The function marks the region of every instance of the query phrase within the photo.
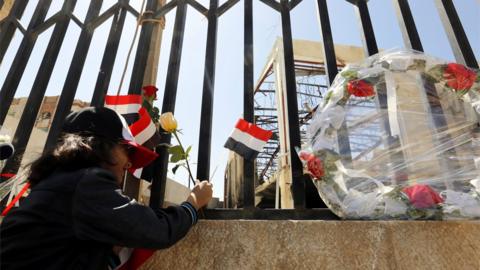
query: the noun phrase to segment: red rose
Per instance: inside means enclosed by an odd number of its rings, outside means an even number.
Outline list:
[[[456,91],[469,90],[475,82],[476,78],[476,73],[462,65],[455,63],[449,63],[444,70],[443,77],[445,79],[448,86]]]
[[[307,161],[315,157],[313,154],[305,151],[301,151],[299,154],[300,159],[305,160],[303,161]]]
[[[375,95],[374,89],[372,85],[366,81],[364,80],[353,80],[348,82],[347,87],[348,92],[352,95],[359,97],[367,97]]]
[[[325,174],[322,161],[312,153],[305,151],[301,151],[299,154],[300,159],[307,162],[307,169],[310,174],[316,179],[320,179]]]
[[[156,93],[158,90],[158,88],[152,85],[147,85],[149,86],[145,86],[141,89],[143,89],[144,96],[149,98],[153,98],[153,100],[156,100]]]
[[[314,178],[319,179],[325,175],[325,174],[322,162],[319,158],[315,157],[313,157],[307,161],[307,168],[310,173]]]
[[[444,201],[432,188],[427,185],[422,185],[418,184],[413,186],[406,187],[402,190],[408,197],[411,203],[417,208],[429,208]]]

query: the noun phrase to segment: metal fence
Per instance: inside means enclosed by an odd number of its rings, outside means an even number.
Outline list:
[[[61,10],[46,20],[46,16],[52,0],[39,0],[30,22],[26,28],[19,22],[29,1],[16,0],[7,18],[0,22],[0,63],[3,59],[17,29],[24,35],[0,92],[0,126],[4,123],[6,116],[38,37],[45,30],[54,27],[53,31],[15,134],[13,142],[17,150],[16,156],[7,163],[4,172],[16,172],[29,139],[69,24],[73,22],[82,28],[60,97],[46,143],[46,149],[55,145],[62,124],[71,107],[95,30],[113,16],[105,51],[102,57],[101,70],[98,75],[91,104],[101,106],[108,88],[127,12],[139,17],[139,12],[130,5],[128,0],[121,0],[100,15],[103,0],[91,0],[84,22],[80,20],[72,13],[77,0],[65,0]],[[139,40],[129,87],[129,94],[140,94],[154,25],[149,19],[159,19],[176,7],[173,35],[161,112],[174,112],[188,5],[192,7],[206,17],[208,23],[202,100],[197,175],[197,179],[209,179],[211,139],[218,21],[221,16],[235,5],[244,5],[244,98],[243,115],[247,121],[254,122],[254,84],[253,61],[254,50],[253,35],[253,0],[229,0],[220,5],[218,0],[210,0],[208,8],[194,0],[172,0],[161,6],[157,6],[157,0],[147,0],[144,22]],[[303,174],[302,165],[295,152],[291,151],[289,155],[292,162],[292,187],[295,209],[288,210],[258,209],[254,207],[254,163],[249,161],[244,162],[244,209],[211,209],[204,211],[205,218],[215,219],[336,219],[328,209],[305,209],[305,186],[308,176]],[[300,146],[300,135],[290,13],[303,0],[258,0],[281,14],[286,80],[286,88],[290,142],[289,150]],[[454,5],[451,0],[434,0],[457,62],[473,68],[479,68]],[[326,0],[316,0],[324,49],[325,69],[329,84],[333,81],[338,71]],[[423,51],[422,44],[407,0],[393,0],[406,48]],[[363,44],[367,55],[377,54],[378,49],[369,13],[367,0],[347,0],[356,10],[361,27]],[[161,155],[154,163],[154,175],[151,190],[150,206],[159,206],[163,201],[167,175],[168,153],[166,148],[159,147],[156,151]],[[351,152],[348,138],[341,138],[340,152],[347,155]],[[381,108],[387,108],[386,99],[380,98]],[[162,143],[170,143],[171,138],[164,135]]]

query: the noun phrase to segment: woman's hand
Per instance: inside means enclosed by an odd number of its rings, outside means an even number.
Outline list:
[[[192,190],[192,191],[187,199],[187,201],[193,205],[197,210],[203,207],[208,204],[212,197],[213,192],[212,185],[212,184],[207,181],[201,181],[196,180],[195,182],[196,184]]]

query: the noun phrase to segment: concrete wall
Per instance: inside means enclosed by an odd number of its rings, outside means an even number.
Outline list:
[[[419,221],[411,222],[405,221],[261,221],[232,220],[228,221],[208,221],[202,220],[190,231],[188,235],[175,246],[169,249],[159,251],[140,269],[223,269],[404,269],[408,270],[427,269],[476,269],[480,269],[480,222],[463,222],[455,221],[441,222]]]

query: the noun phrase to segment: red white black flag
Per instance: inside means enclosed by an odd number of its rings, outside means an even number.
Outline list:
[[[244,158],[248,160],[252,160],[256,158],[258,154],[262,151],[263,147],[268,141],[272,136],[273,133],[271,131],[265,130],[253,124],[248,122],[243,119],[239,119],[232,133],[228,139],[224,146],[240,155]]]
[[[142,145],[154,136],[156,128],[147,110],[142,107],[142,95],[126,95],[122,96],[105,96],[105,107],[107,107],[114,110],[125,118],[129,126],[131,132],[135,139],[135,142]],[[121,270],[129,270],[138,269],[147,259],[153,255],[154,250],[142,249],[122,248],[117,258],[111,262],[110,269]],[[148,180],[151,180],[143,174],[143,168],[141,168],[132,173],[137,177]]]
[[[105,107],[112,109],[123,116],[127,121],[130,130],[135,138],[135,142],[142,145],[152,137],[156,133],[156,128],[149,114],[146,109],[141,106],[142,102],[142,98],[141,95],[126,95],[122,96],[105,96]]]

